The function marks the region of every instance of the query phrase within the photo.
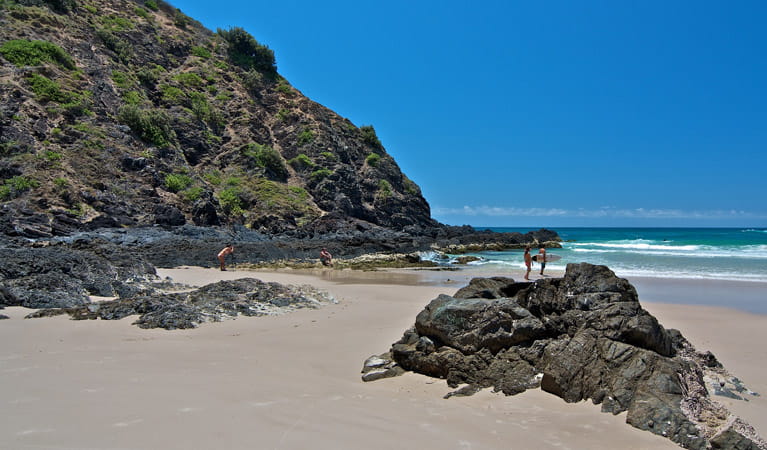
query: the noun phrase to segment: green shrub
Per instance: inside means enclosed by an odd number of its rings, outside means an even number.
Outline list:
[[[284,108],[280,109],[276,115],[276,118],[280,121],[284,121],[288,120],[291,116],[291,112],[287,109]]]
[[[50,42],[44,41],[16,40],[11,40],[3,43],[0,47],[0,53],[4,58],[18,67],[29,66],[38,66],[45,62],[49,62],[54,63],[71,70],[75,68],[74,60],[60,47]]]
[[[290,97],[292,97],[294,93],[293,88],[289,85],[282,81],[276,86],[275,90],[286,95]]]
[[[39,156],[46,161],[51,162],[55,162],[60,161],[62,158],[62,154],[54,151],[48,150],[44,152],[43,153],[43,154]]]
[[[192,187],[183,191],[183,195],[185,199],[189,202],[193,202],[199,199],[202,195],[204,191],[203,187],[196,186],[198,187]]]
[[[244,213],[243,206],[243,202],[241,198],[241,193],[239,188],[234,187],[225,189],[218,193],[219,202],[226,213],[236,215]]]
[[[144,2],[144,6],[145,6],[149,9],[156,12],[159,10],[157,3],[153,0],[147,0]]]
[[[125,72],[113,70],[111,76],[112,79],[119,88],[127,89],[130,85],[131,81],[129,76]]]
[[[300,154],[294,158],[288,160],[288,164],[290,164],[295,170],[300,171],[305,171],[313,168],[317,165],[306,155],[304,154]]]
[[[262,87],[264,75],[256,69],[250,69],[242,75],[242,84],[249,92],[254,93],[258,91]]]
[[[217,132],[220,132],[225,127],[225,120],[223,114],[218,110],[210,105],[204,95],[199,93],[193,93],[189,96],[191,104],[191,109],[193,113],[198,120],[207,124],[212,129]]]
[[[98,8],[97,8],[94,6],[86,4],[87,5],[83,5],[83,8],[89,12],[93,14],[95,14],[98,12]]]
[[[383,146],[377,136],[374,127],[371,125],[361,126],[360,129],[362,136],[364,142],[378,149],[383,149]]]
[[[0,200],[9,200],[18,197],[25,192],[39,186],[39,182],[35,180],[22,176],[15,176],[4,181],[3,185],[0,186]]]
[[[159,86],[160,93],[161,91],[163,101],[174,104],[179,104],[183,103],[186,98],[185,93],[180,89],[176,87],[165,84]]]
[[[379,154],[375,153],[371,153],[366,157],[366,161],[369,166],[375,167],[379,161],[380,161],[381,157]]]
[[[204,86],[205,82],[199,75],[193,72],[185,72],[176,75],[172,78],[181,84],[189,88],[194,88],[196,89]]]
[[[58,177],[53,180],[54,186],[60,189],[62,189],[68,187],[69,183],[69,182],[66,178],[60,177]]]
[[[217,186],[221,184],[223,180],[221,175],[219,171],[214,171],[208,173],[204,175],[205,180],[209,182],[211,184],[215,186]]]
[[[161,74],[166,71],[162,66],[156,64],[152,67],[144,67],[140,69],[135,73],[138,79],[144,86],[149,87],[153,87],[159,79]]]
[[[404,186],[405,192],[406,192],[412,195],[419,195],[421,192],[419,186],[411,180],[406,178],[404,181]]]
[[[178,192],[185,189],[190,186],[193,182],[192,178],[184,174],[166,174],[164,180],[165,186],[169,191],[174,192]]]
[[[37,100],[43,102],[50,101],[61,104],[64,113],[67,117],[72,118],[90,113],[88,108],[91,92],[87,91],[80,93],[72,92],[61,89],[58,83],[44,76],[33,73],[27,79],[31,90],[35,93]]]
[[[241,147],[241,152],[246,155],[252,158],[257,166],[264,168],[268,177],[280,180],[285,180],[288,176],[287,168],[280,154],[271,147],[255,143],[250,143]]]
[[[325,152],[321,152],[320,155],[323,158],[329,161],[336,161],[338,160],[338,156],[334,153],[327,151]]]
[[[261,209],[279,213],[293,217],[299,217],[311,214],[313,211],[308,201],[310,197],[306,190],[297,186],[289,186],[285,184],[263,179],[259,179],[252,186],[252,194]]]
[[[325,168],[321,168],[313,172],[309,177],[313,180],[311,181],[317,182],[323,179],[328,177],[334,173],[330,170]]]
[[[127,125],[145,141],[160,146],[170,146],[175,139],[175,134],[170,125],[170,120],[166,114],[162,111],[151,109],[142,109],[134,105],[126,105],[120,109],[118,116],[118,120]]]
[[[59,103],[66,103],[72,100],[72,96],[67,92],[62,90],[58,83],[42,75],[34,73],[27,78],[27,82],[39,101],[53,101]]]
[[[392,194],[392,187],[390,183],[386,180],[380,180],[378,186],[377,197],[381,199],[385,199],[389,198]]]
[[[179,9],[176,9],[174,16],[174,25],[179,28],[184,29],[194,21]]]
[[[210,51],[206,48],[201,46],[194,46],[191,50],[192,55],[199,57],[203,59],[208,59],[212,56]]]
[[[311,130],[307,129],[305,129],[298,135],[297,140],[297,144],[300,146],[307,144],[313,141],[314,139],[314,134]]]
[[[117,60],[126,64],[130,63],[133,53],[131,44],[115,35],[109,29],[98,29],[96,32],[96,36],[102,41],[107,48],[115,53]]]
[[[147,10],[141,7],[136,7],[134,8],[134,12],[139,16],[147,20],[150,20],[150,16]]]
[[[277,69],[273,51],[266,46],[259,44],[255,38],[242,28],[238,27],[234,27],[228,30],[217,29],[217,33],[223,37],[228,43],[228,54],[231,62],[245,69],[255,69],[263,72],[272,73],[276,73]]]
[[[126,103],[132,105],[139,105],[143,102],[143,98],[140,92],[136,91],[129,91],[122,96]]]
[[[236,176],[232,176],[228,177],[223,181],[225,185],[230,186],[238,186],[242,184],[242,180],[240,177]]]
[[[111,14],[101,18],[101,22],[104,26],[105,29],[113,32],[117,32],[129,30],[134,27],[133,23],[129,20],[125,18]]]

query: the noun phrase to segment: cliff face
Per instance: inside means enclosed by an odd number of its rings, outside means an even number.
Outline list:
[[[210,31],[165,2],[153,0],[0,0],[0,202],[0,233],[40,237],[105,226],[243,224],[259,231],[280,232],[305,226],[330,212],[394,229],[436,226],[418,186],[405,176],[377,138],[372,127],[359,127],[305,97],[277,73],[272,52],[241,29]]]

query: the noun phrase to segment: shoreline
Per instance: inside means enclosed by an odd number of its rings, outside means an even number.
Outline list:
[[[315,310],[301,310],[280,316],[244,317],[185,330],[140,329],[132,324],[134,317],[118,321],[72,321],[62,317],[23,320],[24,308],[6,308],[11,319],[0,322],[0,337],[5,343],[0,352],[0,396],[5,399],[7,416],[0,426],[0,447],[24,449],[43,448],[253,448],[389,448],[393,446],[432,448],[507,448],[510,441],[523,448],[555,448],[594,449],[623,448],[650,449],[679,448],[670,441],[625,424],[625,414],[607,415],[589,401],[571,404],[537,389],[509,397],[484,390],[471,397],[441,398],[451,390],[444,381],[414,374],[366,383],[359,378],[364,359],[387,350],[413,323],[418,312],[440,293],[453,294],[473,276],[490,276],[470,271],[435,272],[409,269],[366,272],[332,270],[218,270],[193,267],[157,270],[159,274],[187,284],[205,284],[224,279],[250,277],[287,284],[309,284],[332,293],[340,302]],[[767,435],[767,351],[761,345],[767,337],[767,316],[718,307],[648,302],[641,302],[666,328],[677,328],[701,351],[711,350],[729,371],[762,396],[742,400],[714,397],[762,433]],[[521,279],[523,272],[512,272],[500,275]]]

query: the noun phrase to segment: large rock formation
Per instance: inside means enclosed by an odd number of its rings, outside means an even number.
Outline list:
[[[640,305],[635,289],[626,280],[616,277],[608,267],[585,264],[568,264],[564,278],[539,280],[533,283],[516,283],[510,278],[476,279],[452,296],[442,295],[430,302],[416,318],[415,326],[393,345],[389,353],[366,361],[364,378],[370,380],[397,374],[403,369],[445,379],[450,386],[468,385],[453,393],[463,394],[490,387],[510,396],[537,386],[572,403],[588,399],[602,406],[602,411],[616,414],[627,411],[627,422],[638,428],[665,436],[687,448],[767,448],[763,440],[746,424],[730,414],[709,396],[705,380],[732,379],[711,354],[699,354],[678,331],[666,329]]]

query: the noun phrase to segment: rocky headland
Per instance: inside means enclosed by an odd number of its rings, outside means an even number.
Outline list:
[[[724,368],[710,352],[700,354],[677,330],[666,329],[640,305],[636,290],[627,280],[616,277],[607,267],[584,264],[569,264],[563,278],[538,280],[532,283],[519,283],[509,278],[478,278],[452,296],[442,295],[430,302],[416,318],[414,326],[384,354],[369,358],[363,366],[363,380],[370,381],[411,371],[443,379],[457,390],[447,395],[469,395],[487,387],[511,396],[537,387],[572,403],[590,399],[604,411],[615,414],[626,412],[626,421],[634,427],[667,437],[685,448],[765,449],[767,445],[748,424],[733,415],[713,398],[712,394],[735,393],[744,396],[754,395]]]
[[[42,308],[67,308],[87,304],[89,296],[132,298],[156,289],[154,267],[216,264],[214,255],[227,243],[234,243],[236,263],[299,265],[312,264],[323,246],[341,261],[367,254],[393,255],[389,264],[419,264],[414,253],[431,250],[459,253],[481,249],[518,248],[526,244],[558,245],[559,237],[548,229],[530,233],[495,233],[442,225],[432,218],[429,205],[417,184],[405,175],[377,137],[373,125],[357,125],[306,97],[278,73],[275,53],[239,27],[213,32],[164,0],[4,0],[0,2],[0,242],[5,263],[0,270],[0,304]],[[383,257],[366,265],[383,264]]]

